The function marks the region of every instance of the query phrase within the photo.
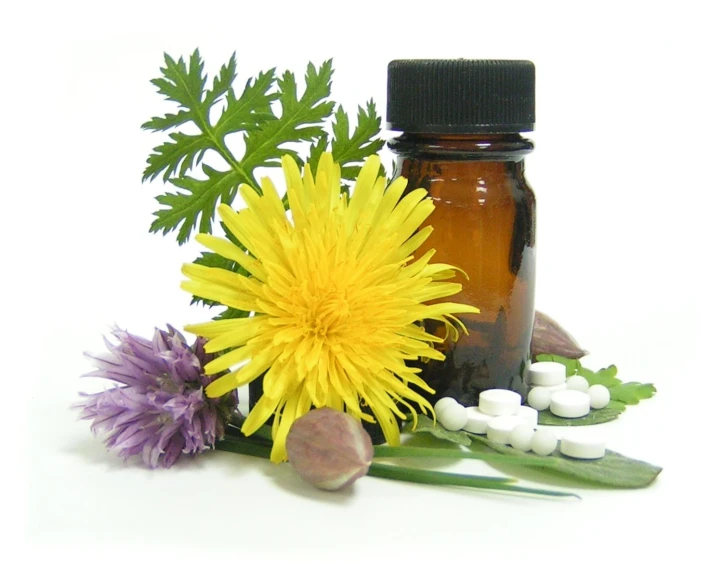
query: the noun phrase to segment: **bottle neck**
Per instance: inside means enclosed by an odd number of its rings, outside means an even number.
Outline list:
[[[388,142],[389,148],[402,158],[420,160],[498,161],[521,162],[533,149],[533,142],[516,133],[496,134],[444,134],[404,133]]]

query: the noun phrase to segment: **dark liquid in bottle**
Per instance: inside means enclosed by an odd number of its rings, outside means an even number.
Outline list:
[[[397,171],[408,179],[408,191],[425,187],[435,204],[435,210],[425,224],[434,226],[434,232],[417,252],[418,257],[431,248],[437,249],[432,262],[443,262],[463,269],[470,278],[463,281],[463,292],[445,299],[473,305],[481,310],[480,314],[459,316],[470,334],[461,334],[459,341],[448,340],[438,347],[447,356],[445,361],[418,362],[423,377],[436,392],[431,401],[447,396],[454,397],[464,405],[477,405],[480,391],[491,388],[508,388],[526,395],[525,366],[529,358],[534,316],[535,241],[535,199],[523,176],[523,156],[532,150],[532,144],[518,135],[460,136],[430,137],[406,134],[390,143],[399,156]],[[446,333],[440,322],[430,321],[425,323],[427,331],[442,337]]]

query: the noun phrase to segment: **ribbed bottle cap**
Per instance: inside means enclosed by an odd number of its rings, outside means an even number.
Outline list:
[[[388,64],[387,124],[389,129],[421,133],[507,133],[533,131],[535,122],[535,66],[531,61],[511,60],[478,60],[464,59],[434,60],[394,60]]]

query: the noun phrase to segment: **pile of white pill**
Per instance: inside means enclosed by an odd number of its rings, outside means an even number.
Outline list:
[[[486,434],[491,441],[501,444],[510,445],[522,451],[531,451],[544,456],[551,454],[558,446],[558,439],[552,430],[543,428],[536,430],[538,411],[528,406],[521,405],[521,396],[516,392],[500,389],[492,389],[479,393],[479,406],[464,407],[452,398],[448,397],[440,399],[434,406],[437,420],[445,428],[452,431],[463,430],[476,434]]]
[[[452,431],[462,430],[476,434],[486,434],[489,440],[501,444],[509,445],[523,452],[532,451],[538,455],[547,456],[554,452],[558,446],[558,439],[554,431],[548,428],[537,428],[538,411],[549,409],[557,416],[565,418],[574,418],[586,416],[591,408],[600,409],[608,405],[610,398],[609,390],[601,385],[590,386],[583,376],[573,376],[567,379],[565,365],[553,362],[536,362],[529,367],[532,388],[527,399],[528,406],[522,405],[521,395],[511,390],[497,389],[486,390],[480,393],[478,406],[464,407],[453,398],[447,397],[440,399],[434,406],[437,421],[445,428]],[[589,460],[604,457],[606,450],[605,442],[598,439],[563,438],[560,447],[561,453],[570,457]]]
[[[576,418],[586,416],[592,409],[601,409],[607,406],[610,401],[610,392],[605,386],[598,384],[589,387],[588,381],[582,376],[574,375],[566,379],[566,369],[564,365],[556,362],[535,362],[528,368],[532,387],[527,398],[527,404],[538,411],[549,409],[553,414],[563,418]]]

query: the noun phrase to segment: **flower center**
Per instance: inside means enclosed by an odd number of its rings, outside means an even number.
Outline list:
[[[350,312],[349,304],[345,292],[335,291],[329,291],[318,296],[309,296],[305,314],[302,321],[305,332],[305,336],[316,338],[323,339],[332,334],[345,324]]]
[[[171,414],[167,413],[162,413],[157,416],[157,421],[159,424],[164,426],[173,423],[173,417]]]

